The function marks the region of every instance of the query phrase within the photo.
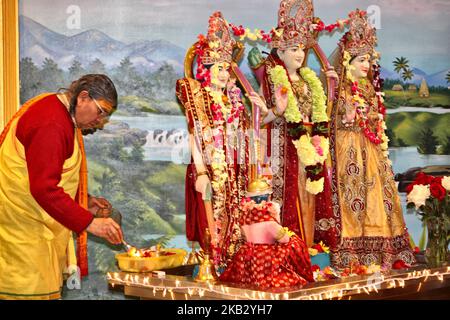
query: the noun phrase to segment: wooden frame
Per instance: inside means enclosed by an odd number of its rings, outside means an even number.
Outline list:
[[[0,63],[1,67],[0,78],[0,132],[20,106],[19,97],[20,92],[19,77],[19,35],[18,12],[18,0],[0,0],[0,35],[1,39],[0,46]]]

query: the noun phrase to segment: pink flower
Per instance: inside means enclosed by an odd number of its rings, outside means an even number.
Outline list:
[[[321,140],[320,136],[316,135],[311,138],[313,146],[315,147],[317,153],[321,156],[323,156],[323,150],[321,146],[320,147]]]

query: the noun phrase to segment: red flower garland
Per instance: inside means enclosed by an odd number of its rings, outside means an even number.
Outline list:
[[[246,32],[244,27],[241,25],[237,26],[231,23],[229,23],[229,25],[232,29],[234,35],[237,36],[244,36]],[[272,38],[271,34],[269,34],[262,30],[259,31],[262,37],[262,40],[266,42],[267,43],[271,43],[272,39]]]
[[[339,28],[342,26],[337,22],[333,24],[327,25],[325,25],[323,21],[319,19],[316,26],[314,30],[320,32],[324,31],[324,30],[329,32],[330,33],[334,31],[334,29]],[[344,20],[342,20],[342,24],[345,25],[349,24],[350,20],[348,19]]]
[[[376,132],[372,132],[369,127],[369,121],[360,109],[356,109],[361,118],[359,123],[359,127],[360,127],[364,135],[373,143],[377,145],[383,143],[382,136],[382,130],[381,123],[378,123],[376,130]],[[378,113],[382,115],[384,120],[386,113],[386,108],[381,100],[381,95],[383,83],[383,79],[380,78],[380,66],[376,63],[372,65],[374,75],[373,84],[377,97]],[[363,96],[359,89],[359,85],[358,82],[353,82],[351,88],[352,94],[363,98]],[[372,106],[370,104],[369,108]]]
[[[342,24],[341,24],[337,22],[333,24],[327,25],[325,25],[323,21],[319,18],[317,18],[318,20],[315,27],[314,26],[314,31],[321,32],[325,30],[326,31],[330,33],[334,31],[334,29],[339,28],[343,25],[344,26],[349,24],[350,23],[350,19],[342,20]],[[231,28],[233,32],[234,36],[241,37],[239,36],[244,36],[246,32],[244,27],[241,25],[237,26],[232,23],[228,23]],[[269,44],[270,43],[271,43],[274,36],[274,30],[272,29],[269,34],[263,30],[259,31],[262,37],[262,40]]]

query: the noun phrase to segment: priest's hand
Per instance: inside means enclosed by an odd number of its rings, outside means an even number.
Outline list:
[[[120,227],[113,219],[109,218],[94,218],[91,223],[86,230],[90,233],[94,234],[94,235],[105,239],[111,243],[116,245],[122,243],[123,237],[122,231]]]
[[[107,217],[109,216],[111,212],[112,206],[109,201],[101,197],[97,197],[89,196],[88,201],[88,210],[97,217]]]

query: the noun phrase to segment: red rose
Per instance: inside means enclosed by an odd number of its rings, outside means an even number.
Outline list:
[[[412,191],[414,186],[417,184],[414,183],[409,184],[406,188],[406,193],[408,194]]]
[[[393,263],[392,268],[395,269],[406,269],[410,267],[410,266],[406,264],[403,260],[397,260]]]
[[[442,181],[443,177],[433,177],[432,181],[430,182],[433,183],[434,183],[442,185]]]
[[[320,271],[320,267],[319,266],[315,264],[316,265],[312,265],[311,270],[312,268],[312,272]]]
[[[442,187],[441,183],[432,183],[430,186],[430,191],[432,196],[440,201],[441,201],[445,198],[446,194],[446,189]]]
[[[420,248],[416,246],[414,249],[415,254],[416,253],[420,253]]]
[[[422,185],[426,185],[430,184],[433,180],[433,177],[425,174],[426,173],[420,172],[416,175],[415,184]]]

